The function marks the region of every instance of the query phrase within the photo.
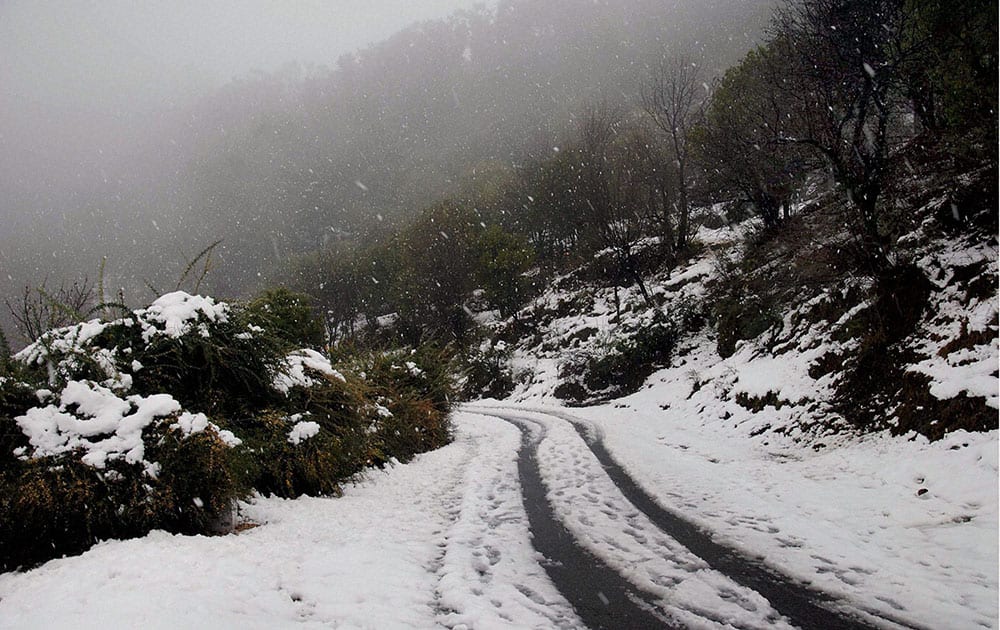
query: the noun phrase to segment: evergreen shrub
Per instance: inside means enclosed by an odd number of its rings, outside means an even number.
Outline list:
[[[592,404],[621,397],[638,391],[648,376],[658,369],[667,365],[676,345],[677,333],[676,326],[661,316],[649,324],[632,330],[623,329],[617,340],[594,351],[585,352],[575,356],[561,366],[560,375],[562,382],[554,392],[557,397],[576,404]]]
[[[222,303],[177,291],[112,321],[94,320],[47,332],[0,368],[0,571],[27,567],[61,555],[82,552],[99,540],[140,536],[156,528],[178,533],[211,533],[231,515],[235,500],[255,492],[286,497],[339,494],[341,485],[367,467],[411,459],[416,454],[446,444],[450,438],[448,415],[454,396],[451,354],[434,348],[343,356],[343,371],[334,368],[327,357],[301,342],[318,342],[307,303],[287,291],[273,291],[246,305]]]
[[[467,398],[489,398],[502,399],[509,395],[515,387],[515,379],[510,363],[512,353],[509,346],[501,340],[494,343],[487,339],[478,346],[469,350],[465,356],[464,379],[462,386],[462,393]]]

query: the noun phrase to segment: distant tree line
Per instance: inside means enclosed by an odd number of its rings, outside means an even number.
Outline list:
[[[951,142],[954,151],[996,160],[997,43],[995,0],[787,0],[778,7],[761,44],[745,52],[760,30],[751,26],[769,3],[724,3],[706,11],[684,6],[670,10],[652,0],[630,3],[506,0],[494,12],[476,11],[411,29],[378,46],[340,60],[335,71],[265,75],[233,84],[184,121],[158,162],[172,165],[140,206],[175,208],[135,232],[140,243],[172,242],[180,252],[195,249],[191,237],[225,236],[207,290],[234,295],[281,282],[314,298],[334,339],[356,337],[392,319],[394,333],[412,343],[425,336],[465,339],[473,328],[470,313],[481,305],[513,317],[549,275],[601,256],[607,280],[651,298],[644,279],[652,266],[671,267],[687,256],[698,220],[693,209],[720,203],[754,211],[768,228],[780,229],[807,174],[826,171],[847,201],[844,218],[873,274],[893,261],[886,189],[901,169],[893,154],[905,146]],[[578,20],[561,19],[569,9],[583,12]],[[31,314],[47,318],[43,298]],[[118,203],[133,205],[137,198],[124,193]]]
[[[448,202],[431,204],[415,221],[368,246],[344,243],[297,258],[286,278],[297,289],[314,296],[326,311],[329,331],[337,338],[375,329],[377,316],[393,315],[394,331],[409,342],[426,335],[463,340],[472,329],[470,299],[511,317],[542,284],[545,274],[575,266],[599,253],[610,262],[607,281],[619,286],[634,286],[648,302],[651,294],[645,284],[651,251],[655,266],[673,266],[687,254],[696,222],[691,209],[721,202],[752,209],[766,227],[778,230],[789,215],[793,196],[810,172],[825,171],[844,196],[845,224],[857,240],[863,268],[874,274],[892,264],[892,236],[885,191],[900,169],[893,156],[904,146],[950,142],[956,152],[976,152],[995,163],[997,109],[996,2],[880,0],[788,0],[775,12],[766,41],[714,80],[709,65],[695,54],[661,54],[634,97],[615,102],[603,97],[566,115],[565,131],[547,149],[520,163],[483,162],[458,183]]]
[[[43,268],[55,283],[73,281],[81,268],[91,272],[106,255],[109,261],[108,286],[125,287],[126,298],[138,305],[148,299],[146,280],[160,286],[177,278],[183,267],[183,255],[221,238],[216,267],[205,288],[217,295],[243,298],[274,282],[276,271],[291,257],[349,243],[366,248],[410,222],[421,209],[458,194],[470,182],[478,183],[495,170],[542,159],[562,136],[570,116],[593,101],[637,93],[649,63],[667,46],[697,45],[721,69],[736,60],[759,37],[771,0],[720,0],[708,6],[697,0],[668,3],[657,0],[582,2],[578,0],[502,0],[490,8],[480,8],[412,26],[385,41],[319,66],[294,66],[242,77],[187,107],[150,122],[149,135],[119,164],[102,165],[103,176],[83,177],[65,194],[40,181],[21,196],[7,197],[6,180],[0,180],[4,202],[25,218],[0,235],[6,273],[0,275],[0,293],[12,297]],[[55,211],[61,212],[60,221],[30,219]]]

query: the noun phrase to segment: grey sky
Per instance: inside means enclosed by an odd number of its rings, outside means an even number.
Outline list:
[[[444,17],[459,9],[496,4],[493,0],[0,0],[0,155],[0,165],[9,169],[32,168],[51,159],[53,166],[93,147],[95,160],[104,143],[109,152],[136,139],[155,119],[157,113],[187,102],[189,98],[254,70],[273,71],[290,62],[333,66],[340,55],[384,39],[414,22]]]
[[[492,3],[479,0],[177,0],[163,1],[93,0],[8,0],[0,4],[0,73],[6,92],[31,100],[55,96],[70,100],[102,101],[110,92],[153,90],[208,82],[216,84],[255,69],[272,70],[290,61],[332,65],[339,55],[385,38],[415,21],[444,17],[457,9]]]

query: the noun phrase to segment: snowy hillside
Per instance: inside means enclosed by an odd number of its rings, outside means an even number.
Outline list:
[[[651,281],[659,307],[645,308],[636,290],[619,294],[620,315],[616,312],[614,291],[565,277],[535,302],[529,313],[544,324],[515,349],[513,363],[518,386],[504,405],[582,417],[592,423],[617,461],[660,503],[772,568],[827,592],[864,602],[866,608],[925,627],[997,627],[997,365],[996,241],[933,239],[926,220],[907,239],[915,265],[932,279],[926,307],[894,351],[906,361],[899,369],[904,385],[884,400],[880,418],[859,426],[849,390],[861,344],[860,333],[844,334],[872,304],[869,280],[846,277],[819,289],[805,284],[795,292],[799,301],[754,338],[737,342],[730,357],[720,358],[718,331],[690,313],[710,313],[725,262],[743,243],[747,225],[699,232],[703,252],[684,265]],[[619,353],[628,334],[637,339],[658,322],[667,322],[681,332],[668,363],[650,375],[635,393],[590,407],[562,411],[566,380],[581,379],[578,366],[594,366],[593,358]],[[919,375],[926,388],[910,399],[905,384]],[[837,238],[827,238],[806,255],[815,256]],[[893,378],[888,369],[867,376],[882,381]],[[603,393],[586,391],[587,400],[601,400]]]
[[[1000,630],[1000,202],[996,2],[977,0],[464,0],[283,3],[240,1],[226,11],[171,6],[169,25],[147,6],[80,13],[11,0],[0,9],[0,44],[16,43],[0,102],[0,422],[0,628],[226,628],[703,630]],[[416,5],[427,20],[352,52],[330,28],[388,33],[413,17]],[[272,61],[206,72],[205,65],[239,49],[235,31]],[[288,35],[312,47],[304,21],[326,33],[312,55],[293,59]],[[115,26],[96,40],[73,38],[87,21]]]
[[[603,627],[580,600],[564,593],[552,568],[566,561],[543,555],[530,493],[539,489],[554,517],[593,563],[611,568],[665,627],[730,628],[830,627],[828,622],[810,622],[781,600],[768,600],[722,564],[693,555],[683,532],[669,532],[624,490],[592,448],[597,443],[658,507],[688,523],[713,544],[816,598],[850,628],[997,628],[997,518],[998,430],[969,426],[941,411],[959,395],[996,413],[996,293],[967,291],[976,276],[958,277],[969,266],[996,276],[996,246],[913,236],[917,263],[934,281],[926,308],[901,344],[910,350],[903,373],[929,375],[926,392],[942,402],[911,428],[899,412],[912,400],[885,407],[884,422],[861,427],[845,407],[843,385],[861,343],[841,332],[871,305],[852,281],[794,291],[796,305],[754,337],[736,342],[729,357],[720,357],[718,327],[708,316],[727,260],[745,254],[747,225],[699,231],[699,255],[649,281],[657,308],[646,308],[635,291],[610,289],[567,275],[529,307],[536,329],[512,344],[517,388],[507,400],[472,403],[454,415],[455,442],[384,472],[372,471],[341,498],[256,499],[241,506],[242,532],[224,537],[181,537],[155,532],[139,540],[103,543],[80,557],[52,561],[33,571],[0,575],[0,628],[39,628],[72,623],[81,627],[214,627],[475,628]],[[623,356],[656,357],[635,392],[593,406],[568,408],[553,394],[575,377],[586,396],[607,397],[609,391],[590,391],[579,367],[609,348]],[[668,330],[669,354],[630,353],[645,333]],[[542,484],[535,489],[524,465],[533,457]],[[597,590],[597,614],[618,605]]]

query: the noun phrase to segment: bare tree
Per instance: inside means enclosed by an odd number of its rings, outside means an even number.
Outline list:
[[[624,124],[618,111],[603,104],[589,109],[582,119],[579,127],[578,148],[580,155],[580,174],[578,190],[586,209],[590,226],[602,246],[611,251],[615,261],[616,283],[635,284],[647,304],[651,303],[651,297],[645,283],[637,256],[637,245],[647,231],[648,221],[643,211],[646,199],[643,191],[644,175],[628,145],[628,134],[621,133]]]
[[[578,124],[577,139],[577,150],[580,157],[578,191],[588,208],[591,221],[590,227],[598,237],[603,239],[602,232],[615,218],[609,179],[609,172],[611,168],[610,153],[621,123],[621,112],[604,103],[588,107]]]
[[[14,301],[5,298],[6,305],[21,335],[29,342],[36,340],[45,332],[52,329],[73,324],[82,321],[88,313],[95,300],[95,290],[88,278],[69,284],[62,284],[52,292],[46,287],[47,279],[37,288],[25,287],[20,298]]]
[[[786,62],[782,73],[771,78],[771,87],[795,103],[796,113],[804,123],[796,133],[782,136],[781,141],[811,148],[828,162],[856,210],[857,231],[875,269],[887,265],[887,245],[880,232],[879,202],[889,174],[890,152],[900,141],[896,119],[912,106],[906,95],[906,70],[923,52],[928,42],[912,36],[914,15],[904,0],[788,0],[779,15],[777,31],[771,45],[779,49]]]
[[[653,122],[667,137],[674,162],[677,192],[676,215],[676,249],[683,249],[688,245],[690,208],[689,193],[691,185],[690,170],[689,133],[700,115],[704,100],[701,85],[699,65],[686,55],[662,61],[641,93],[642,107]]]

